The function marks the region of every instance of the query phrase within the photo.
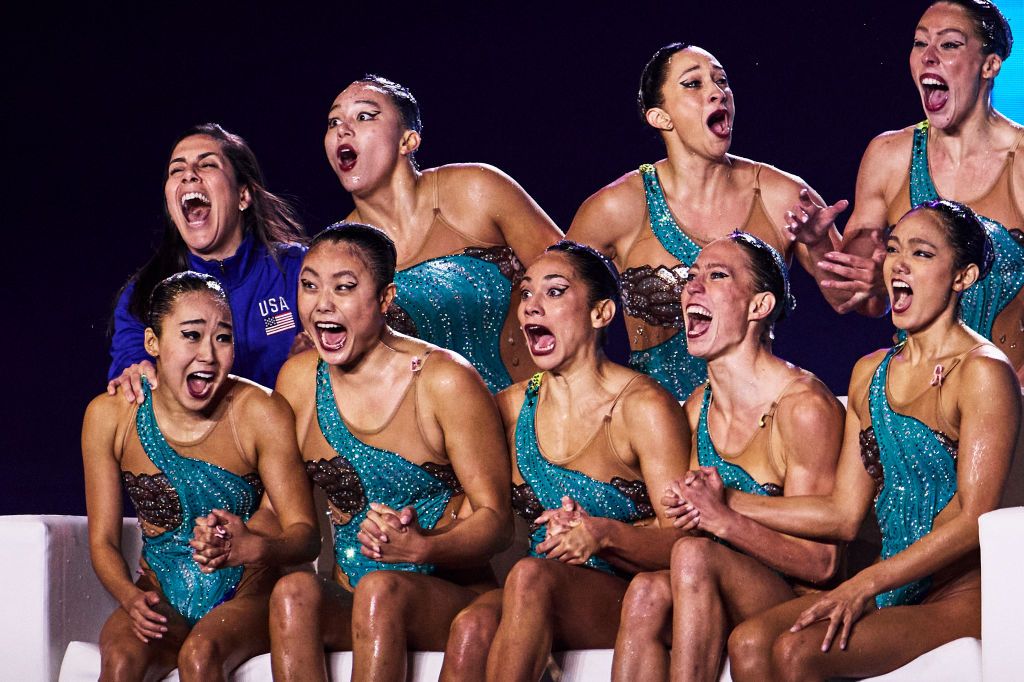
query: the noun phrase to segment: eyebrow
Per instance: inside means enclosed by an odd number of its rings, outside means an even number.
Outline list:
[[[197,158],[197,161],[205,158],[209,156],[216,156],[218,152],[212,151],[201,153]],[[186,159],[183,157],[177,157],[170,160],[169,165],[178,162],[185,163]]]
[[[181,326],[199,324],[205,324],[207,320],[201,319],[195,319],[183,321],[178,325]]]
[[[690,67],[685,70],[680,74],[680,78],[681,78],[686,75],[695,70],[699,70],[701,65],[697,64]]]
[[[709,268],[716,268],[725,270],[731,273],[732,272],[732,268],[724,263],[714,262],[706,263],[705,262],[704,267]],[[699,266],[694,265],[691,268]]]
[[[367,105],[375,107],[380,108],[381,106],[379,102],[375,100],[357,100],[352,103]],[[329,113],[341,108],[342,104],[334,104],[330,109]]]
[[[934,244],[924,239],[915,237],[908,240],[908,244],[921,244],[926,245],[932,248],[937,250],[937,246]]]
[[[334,273],[330,275],[330,278],[336,279],[347,275],[357,279],[359,278],[354,271],[345,269]],[[303,266],[301,272],[307,272],[317,277],[322,277],[319,273],[309,266]]]

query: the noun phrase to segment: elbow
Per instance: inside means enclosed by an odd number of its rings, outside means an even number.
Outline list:
[[[792,577],[817,585],[825,583],[833,577],[838,570],[840,553],[837,545],[831,544],[819,544],[804,556],[799,558],[798,564],[799,569],[791,573]]]
[[[857,539],[861,527],[861,523],[860,519],[847,516],[838,522],[834,532],[831,534],[834,539],[846,543],[850,543]]]
[[[514,539],[514,523],[510,510],[504,513],[498,512],[497,519],[498,526],[493,535],[494,539],[492,544],[491,553],[494,555],[502,552],[509,548],[512,544]]]

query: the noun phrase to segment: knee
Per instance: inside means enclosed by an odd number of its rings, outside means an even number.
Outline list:
[[[667,571],[647,573],[638,573],[631,581],[623,601],[622,616],[622,625],[628,629],[641,628],[647,625],[660,627],[665,616],[672,607],[672,597],[670,581]]]
[[[470,605],[459,613],[452,622],[449,634],[449,641],[455,649],[460,650],[471,648],[481,648],[485,649],[490,646],[500,622],[500,610],[494,606],[488,605]]]
[[[104,682],[108,681],[113,682],[123,680],[138,680],[143,678],[147,662],[146,658],[135,648],[122,646],[116,643],[107,643],[101,642],[100,646],[101,664],[101,671],[100,680]]]
[[[194,679],[198,680],[213,679],[219,679],[226,676],[225,665],[225,653],[222,647],[214,638],[192,634],[186,639],[178,653],[177,664],[180,676],[184,679]]]
[[[527,602],[536,602],[540,596],[549,594],[555,588],[555,578],[551,570],[556,560],[527,557],[518,561],[509,572],[504,589],[504,604],[513,606]]]
[[[404,572],[389,570],[376,570],[366,575],[358,582],[354,594],[353,627],[377,629],[399,624],[409,599],[411,586]]]
[[[295,572],[284,576],[274,585],[270,601],[270,625],[272,630],[279,630],[300,622],[306,622],[318,614],[322,597],[322,590],[319,579],[313,574],[302,572]]]
[[[714,542],[706,538],[694,537],[683,537],[673,545],[671,556],[671,571],[673,586],[677,588],[690,589],[697,589],[706,587],[710,584],[708,580],[713,574],[713,554],[717,548]]]
[[[787,631],[780,634],[774,641],[771,648],[771,664],[776,677],[781,680],[795,679],[794,680],[806,679],[813,667],[813,660],[817,653],[817,648],[820,644],[820,639],[816,640],[804,631],[793,633]]]
[[[728,638],[727,648],[732,677],[736,680],[758,680],[770,678],[772,647],[776,634],[759,625],[756,621],[747,621],[736,627]]]

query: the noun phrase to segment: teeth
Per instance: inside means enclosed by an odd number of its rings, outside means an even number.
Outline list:
[[[713,314],[709,310],[702,306],[696,304],[692,304],[687,307],[685,312],[688,314],[696,314],[711,318]]]
[[[901,280],[893,280],[892,285],[893,289],[911,289],[909,284]]]
[[[185,194],[182,198],[181,201],[183,208],[187,202],[193,200],[197,200],[201,201],[206,204],[210,204],[210,199],[203,193],[194,191]]]
[[[335,323],[322,322],[318,322],[315,326],[319,329],[327,331],[340,331],[343,327],[342,325]]]
[[[926,77],[921,79],[921,84],[925,86],[944,86],[945,84],[941,81],[935,78],[930,77]]]
[[[192,376],[205,380],[212,380],[215,375],[211,372],[193,372]]]

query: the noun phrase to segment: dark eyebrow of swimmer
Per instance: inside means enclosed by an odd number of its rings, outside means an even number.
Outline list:
[[[195,319],[193,320],[188,320],[181,322],[179,326],[191,325],[196,324],[205,324],[207,320],[201,319]]]
[[[197,158],[197,160],[201,160],[209,156],[215,156],[217,152],[211,151],[200,154]],[[177,157],[170,160],[169,164],[172,164],[178,162],[184,163],[187,160],[183,157]]]
[[[681,78],[691,72],[700,69],[700,65],[699,64],[690,67],[680,74],[680,78]]]
[[[937,249],[936,245],[924,239],[918,238],[912,238],[908,240],[908,244],[913,244],[924,245],[929,247],[933,249]]]

